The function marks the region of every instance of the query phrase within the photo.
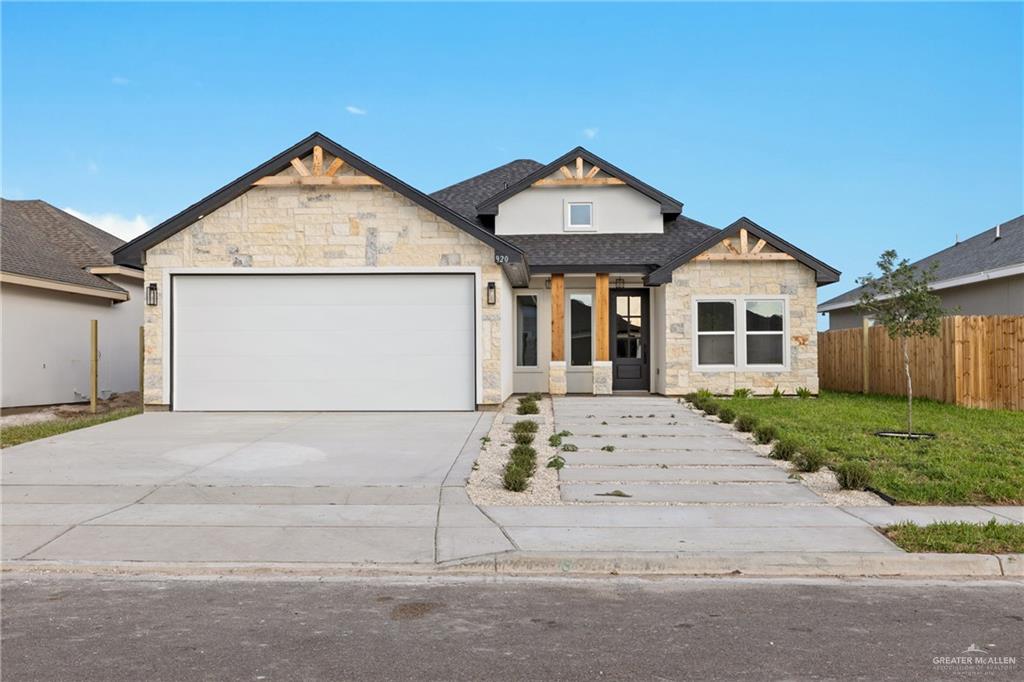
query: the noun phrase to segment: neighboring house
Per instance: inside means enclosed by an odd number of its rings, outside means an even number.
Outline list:
[[[427,196],[316,132],[300,142],[114,252],[117,264],[146,268],[147,305],[145,401],[152,408],[187,410],[465,410],[502,403],[512,392],[539,391],[605,394],[624,389],[674,395],[706,387],[721,393],[748,386],[759,393],[818,386],[815,320],[816,287],[839,280],[839,272],[743,217],[721,231],[682,215],[682,203],[580,147],[548,164],[520,159]]]
[[[935,280],[929,287],[941,298],[943,308],[964,315],[1024,315],[1024,214],[913,263],[923,270],[937,264],[934,274]],[[818,313],[829,314],[829,329],[841,329],[862,326],[862,314],[855,309],[864,288],[858,287],[826,301],[818,306]]]
[[[139,390],[139,328],[142,323],[142,271],[114,264],[111,251],[125,242],[40,200],[14,201],[0,199],[0,307],[2,311],[2,356],[0,363],[0,383],[3,408],[85,401],[90,398],[90,320],[98,320],[100,396]]]

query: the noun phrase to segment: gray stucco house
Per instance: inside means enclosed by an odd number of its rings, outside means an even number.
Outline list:
[[[316,132],[114,252],[117,263],[145,271],[145,401],[150,409],[205,410],[465,410],[501,403],[514,392],[609,394],[618,390],[678,395],[704,386],[720,393],[747,386],[760,393],[818,387],[815,319],[816,287],[839,280],[837,271],[745,217],[720,230],[683,215],[683,203],[579,146],[548,164],[520,159],[427,195]]]
[[[915,262],[915,266],[925,269],[937,264],[931,290],[941,298],[943,307],[963,315],[1024,315],[1024,214]],[[818,313],[829,314],[829,329],[841,329],[861,326],[863,317],[855,308],[862,291],[860,286],[823,302],[818,307]]]

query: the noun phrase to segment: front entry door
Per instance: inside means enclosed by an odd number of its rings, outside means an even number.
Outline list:
[[[648,289],[612,289],[609,296],[610,310],[610,323],[611,355],[613,374],[613,390],[650,390],[649,374],[649,340],[650,330]]]

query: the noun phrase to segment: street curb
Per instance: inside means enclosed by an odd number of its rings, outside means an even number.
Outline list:
[[[759,552],[672,554],[535,554],[527,552],[510,552],[439,564],[245,563],[67,562],[45,561],[8,561],[0,564],[1,572],[114,576],[214,577],[221,576],[280,578],[358,576],[529,575],[590,576],[602,575],[716,577],[729,576],[772,577],[874,577],[945,578],[1024,577],[1024,555],[853,553],[801,553]]]

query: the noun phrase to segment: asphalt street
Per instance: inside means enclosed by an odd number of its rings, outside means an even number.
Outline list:
[[[96,577],[5,573],[2,582],[2,677],[5,682],[28,680],[424,680],[683,679],[716,680],[822,679],[1024,679],[1024,585],[1019,581],[969,582],[707,579],[668,579],[356,578],[323,579]]]

